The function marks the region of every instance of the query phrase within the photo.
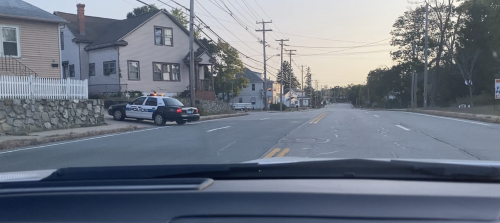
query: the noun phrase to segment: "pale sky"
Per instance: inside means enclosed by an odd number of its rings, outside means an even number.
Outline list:
[[[309,66],[313,74],[313,80],[318,80],[319,85],[342,86],[352,83],[357,84],[364,83],[369,71],[378,67],[391,66],[395,63],[390,59],[389,52],[394,49],[389,44],[390,33],[394,20],[411,6],[406,0],[195,0],[195,13],[220,36],[241,52],[257,60],[263,62],[262,45],[257,41],[256,37],[262,38],[262,33],[254,30],[263,27],[255,24],[256,19],[272,20],[273,24],[265,24],[274,31],[266,33],[266,40],[273,48],[266,48],[268,57],[280,53],[278,43],[274,40],[284,38],[290,40],[286,49],[293,49],[297,55],[292,56],[294,72],[301,79],[300,65]],[[136,0],[23,0],[50,12],[59,11],[71,13],[76,13],[76,3],[82,3],[86,5],[85,11],[86,15],[118,19],[124,19],[127,13],[135,7],[144,5]],[[280,57],[276,56],[268,60],[268,77],[274,79],[277,72],[274,68],[280,68]],[[226,10],[223,2],[248,29],[248,31],[227,13],[213,3],[217,3]],[[143,2],[171,10],[171,8],[156,0],[143,0]],[[247,59],[242,60],[249,65],[262,69],[263,65]],[[174,0],[184,6],[189,7],[189,0]],[[374,44],[353,49],[335,48],[366,45],[370,43]],[[179,7],[170,0],[161,0],[169,5]],[[284,60],[289,60],[289,56],[285,55]],[[212,14],[207,13],[202,6]]]

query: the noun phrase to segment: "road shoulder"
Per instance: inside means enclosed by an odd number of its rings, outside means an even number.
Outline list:
[[[500,124],[500,116],[491,115],[479,114],[466,113],[450,112],[446,111],[430,110],[416,109],[412,109],[410,110],[406,110],[409,112],[425,114],[439,116],[455,118],[472,120],[477,121]]]

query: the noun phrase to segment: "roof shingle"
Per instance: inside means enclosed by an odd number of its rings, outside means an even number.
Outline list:
[[[60,12],[55,12],[54,14],[70,22],[66,25],[71,32],[72,32],[75,37],[77,42],[92,42],[96,40],[108,30],[110,25],[120,20],[89,16],[85,16],[85,35],[80,35],[79,28],[77,20],[77,15],[68,13]]]
[[[0,17],[24,18],[25,19],[42,21],[58,23],[66,23],[67,21],[59,17],[32,5],[21,0],[0,0]]]

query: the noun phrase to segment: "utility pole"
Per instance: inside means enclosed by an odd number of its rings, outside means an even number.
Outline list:
[[[255,30],[258,32],[262,32],[263,34],[263,54],[264,72],[264,95],[264,99],[265,97],[264,103],[265,109],[267,112],[268,108],[267,87],[267,81],[266,62],[267,61],[266,54],[266,46],[265,33],[268,31],[272,31],[272,29],[265,29],[265,24],[268,23],[272,23],[272,21],[266,22],[262,20],[262,22],[256,22],[256,24],[262,24],[263,28],[260,30]],[[193,1],[195,0],[190,0]]]
[[[423,106],[425,109],[427,106],[427,102],[428,82],[428,22],[428,4],[426,1],[426,12],[425,31],[425,44],[424,55],[425,59],[424,72],[424,81]]]
[[[290,41],[287,39],[285,39],[276,40],[276,41],[280,41],[281,51],[281,70],[280,69],[281,74],[280,87],[280,111],[282,111],[282,107],[283,101],[282,103],[283,95],[283,81],[284,77],[283,66],[283,46],[284,46],[283,42],[286,41]]]
[[[417,48],[416,44],[413,44],[413,60],[414,62],[412,70],[412,108],[416,108],[418,100],[417,99],[417,94],[416,94],[418,86],[418,75],[416,72],[416,67],[415,69],[417,59],[416,52],[416,48]]]
[[[189,74],[190,94],[190,104],[193,108],[195,105],[195,81],[194,74],[195,76],[194,67],[194,53],[193,49],[194,35],[194,25],[193,27],[194,21],[194,0],[190,0],[190,22],[189,29],[190,27],[189,34],[189,44],[190,64]]]
[[[297,55],[292,53],[297,50],[286,50],[284,51],[288,51],[290,58],[290,71],[292,70],[292,55]],[[289,82],[289,91],[291,94],[292,86],[292,72],[290,72]],[[292,111],[291,106],[292,106],[291,101],[291,97],[290,99],[290,104],[289,102],[290,108],[290,112]]]
[[[303,65],[301,65],[301,84],[302,98],[302,102],[300,106],[302,107],[303,105],[304,96],[304,92],[303,77]]]

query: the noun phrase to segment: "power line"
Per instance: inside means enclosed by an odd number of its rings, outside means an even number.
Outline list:
[[[219,24],[231,34],[237,39],[241,41],[242,41],[242,40],[232,33],[230,30],[217,20],[216,20]],[[213,16],[198,0],[195,1],[198,2],[198,3],[202,8],[203,9],[208,13]],[[258,53],[260,53],[254,49],[247,44],[243,42],[241,42],[249,48]]]
[[[324,53],[315,54],[311,54],[301,55],[304,56],[308,56],[323,55],[332,53],[341,52],[348,50],[364,47],[370,45],[384,41],[388,40],[389,39],[391,38],[386,38],[388,39],[382,39],[384,40],[377,41],[363,45],[358,46],[345,49],[342,50],[332,51]]]
[[[280,33],[289,35],[294,36],[296,36],[306,38],[322,40],[328,41],[341,42],[358,43],[369,43],[367,42],[351,41],[342,40],[332,39],[321,38],[306,36],[294,34],[281,32]]]
[[[367,45],[349,46],[343,47],[325,46],[305,46],[293,45],[289,45],[289,46],[301,48],[306,48],[317,49],[315,48],[322,49],[328,49],[333,48],[342,49],[358,47],[368,47],[383,46],[387,46],[387,44],[383,43],[384,44]]]
[[[262,17],[258,16],[260,15],[254,15],[256,14],[258,13],[255,12],[255,14],[254,13],[254,11],[251,9],[245,0],[243,0],[244,5],[248,8],[251,14],[255,16],[253,17],[255,17],[256,20],[262,19]]]
[[[202,20],[197,16],[195,16],[198,21],[203,24],[204,24],[206,28],[213,33],[217,38],[226,43],[229,44],[224,40],[217,34]],[[243,55],[249,59],[260,63],[260,62],[251,58],[247,57],[247,56],[236,49],[235,49],[238,53]],[[213,39],[203,31],[201,30],[200,30],[202,33],[212,41],[213,41]],[[232,57],[239,59],[239,58],[225,51],[223,51],[223,52]],[[254,69],[259,69],[247,64],[242,61],[243,64]],[[160,0],[157,0],[160,2],[172,8],[175,8],[165,3]],[[175,3],[177,4],[186,9],[188,9],[176,2]],[[144,4],[146,4],[145,2]]]
[[[360,54],[378,53],[383,52],[387,52],[391,50],[392,49],[385,49],[385,50],[367,51],[359,52],[355,52],[340,54],[313,54],[297,55],[302,57],[307,56],[323,56],[325,57],[330,56],[334,57],[339,56],[344,56]]]

